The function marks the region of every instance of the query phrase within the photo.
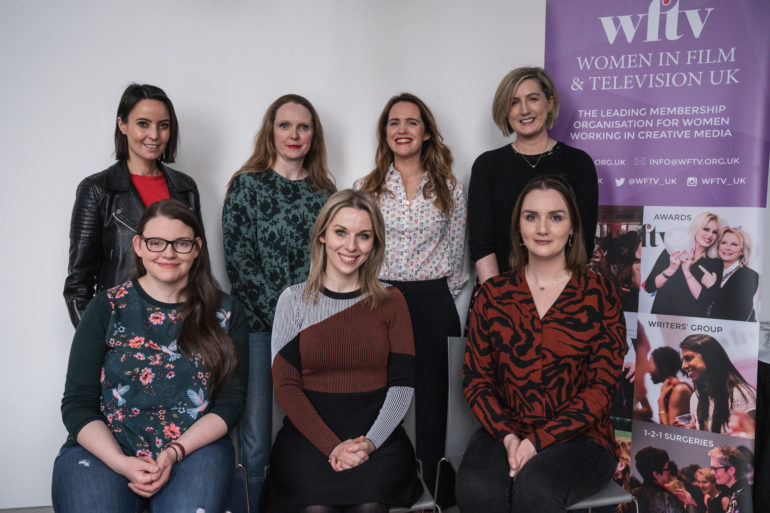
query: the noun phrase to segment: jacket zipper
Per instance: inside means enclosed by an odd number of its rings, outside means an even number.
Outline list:
[[[118,217],[116,213],[114,211],[111,216],[118,222],[125,227],[129,229],[133,232],[136,233],[136,229],[132,227],[127,223]]]

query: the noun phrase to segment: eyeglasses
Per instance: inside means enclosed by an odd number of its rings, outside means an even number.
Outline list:
[[[718,470],[725,470],[729,468],[731,466],[727,465],[725,466],[711,466],[710,468],[712,472],[716,472]]]
[[[148,237],[140,236],[149,251],[157,253],[163,252],[168,246],[170,244],[176,253],[184,254],[188,254],[192,252],[194,248],[198,246],[197,241],[192,239],[177,239],[172,241],[156,237]]]

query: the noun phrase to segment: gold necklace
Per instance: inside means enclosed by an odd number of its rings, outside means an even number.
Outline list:
[[[538,289],[542,292],[548,287],[552,287],[553,285],[557,285],[561,284],[565,281],[568,281],[571,276],[571,272],[567,272],[566,276],[564,275],[555,280],[548,283],[544,285],[541,285],[533,273],[527,273],[525,270],[525,277],[532,281]]]
[[[526,156],[517,149],[516,146],[517,140],[513,144],[513,148],[516,153],[520,155],[529,166],[534,170],[542,158],[547,152],[548,147],[550,143],[550,138],[548,138],[544,149],[537,158],[534,163],[531,162],[527,156]]]

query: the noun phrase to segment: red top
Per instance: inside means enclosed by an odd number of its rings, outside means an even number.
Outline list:
[[[137,190],[145,206],[146,207],[158,201],[165,199],[169,199],[170,195],[167,182],[163,174],[159,174],[155,176],[149,176],[130,174],[131,181]]]
[[[594,272],[574,273],[562,292],[541,320],[538,314],[523,272],[508,272],[484,282],[475,301],[471,317],[463,371],[465,396],[478,419],[490,434],[500,440],[511,433],[530,440],[538,451],[553,444],[563,442],[582,434],[617,455],[614,431],[608,413],[619,382],[626,347],[626,328],[620,300],[612,284]]]

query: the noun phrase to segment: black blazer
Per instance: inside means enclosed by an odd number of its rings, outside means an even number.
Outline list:
[[[76,327],[88,303],[96,293],[119,284],[129,279],[134,268],[134,255],[132,244],[135,228],[145,207],[131,180],[125,161],[119,161],[107,169],[84,179],[78,186],[71,219],[68,275],[66,279],[63,292],[72,324]],[[199,192],[192,178],[183,173],[158,164],[166,180],[171,198],[179,200],[191,207],[199,219],[201,219]]]
[[[756,321],[756,316],[753,307],[753,299],[758,287],[759,277],[758,273],[747,267],[739,267],[727,281],[723,287],[719,288],[709,311],[709,317],[729,320]]]

